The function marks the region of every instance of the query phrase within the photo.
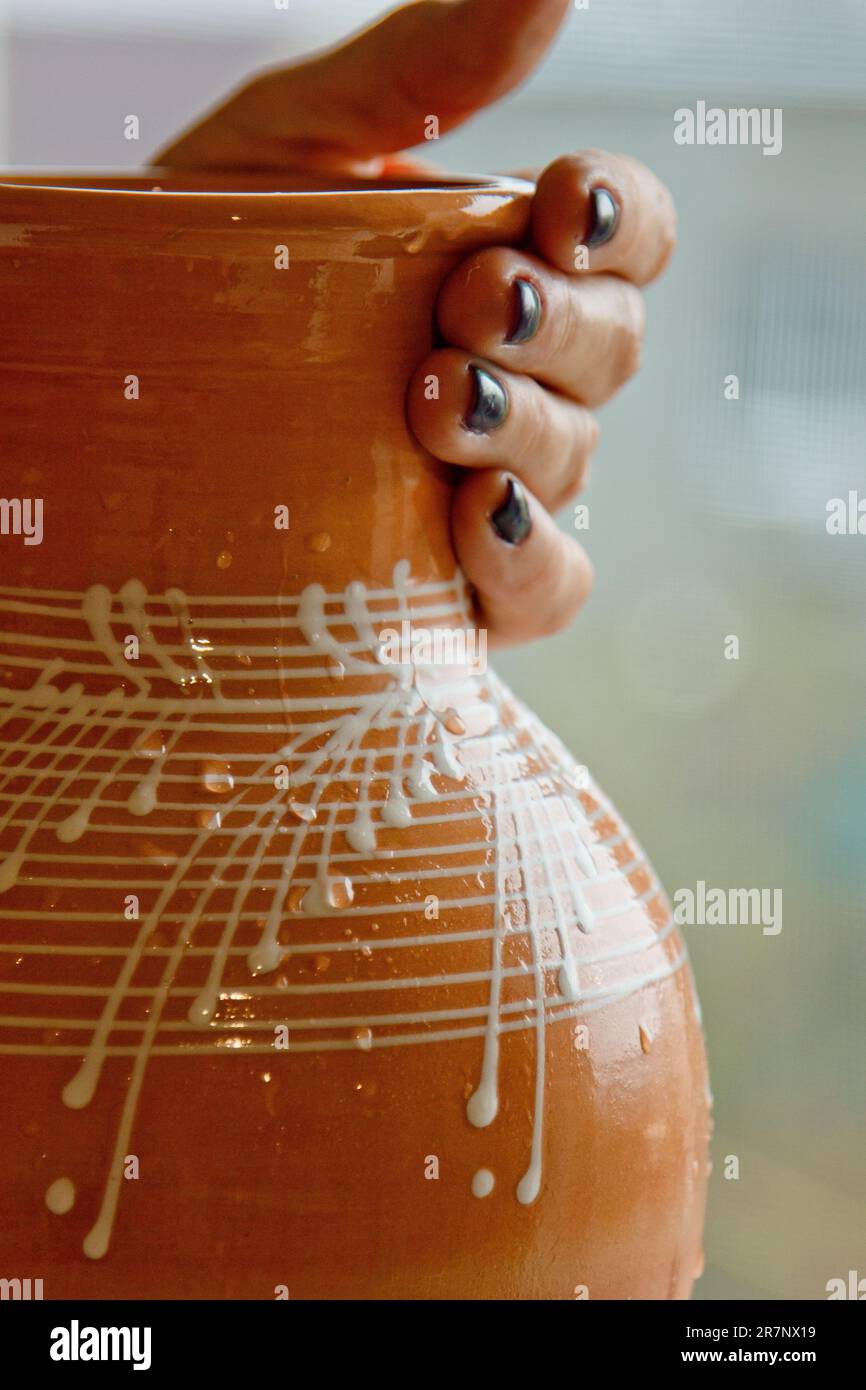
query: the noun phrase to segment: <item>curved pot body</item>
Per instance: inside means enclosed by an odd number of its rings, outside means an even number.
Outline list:
[[[254,179],[184,188],[179,179],[16,179],[2,187],[4,489],[0,563],[0,798],[0,1106],[12,1141],[0,1153],[2,1276],[43,1278],[45,1298],[686,1298],[699,1268],[709,1125],[704,1049],[690,971],[664,895],[640,847],[585,771],[490,672],[448,537],[449,471],[418,451],[403,420],[405,382],[431,344],[435,294],[446,272],[472,249],[526,238],[530,189],[520,183],[270,192]]]

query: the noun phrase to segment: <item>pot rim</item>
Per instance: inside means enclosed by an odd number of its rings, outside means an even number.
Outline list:
[[[302,234],[317,256],[345,249],[347,236],[363,240],[375,235],[380,254],[384,254],[382,237],[390,238],[392,254],[459,250],[462,245],[522,241],[528,230],[534,185],[521,179],[484,176],[381,181],[299,171],[235,172],[146,169],[131,171],[0,171],[0,223],[15,227],[15,237],[31,242],[46,237],[60,243],[87,234],[93,251],[111,249],[119,235],[142,251],[157,244],[163,253],[166,235],[170,235],[173,254],[190,254],[212,238],[232,234],[232,254],[260,253],[256,240],[262,232]],[[274,184],[302,181],[303,189],[275,188]]]
[[[388,201],[409,196],[437,198],[476,193],[491,193],[515,196],[534,191],[534,185],[523,178],[507,175],[459,174],[411,178],[365,178],[287,168],[283,171],[238,170],[234,171],[163,168],[157,166],[134,170],[88,169],[77,171],[53,169],[0,169],[0,189],[21,189],[33,194],[50,193],[72,195],[85,193],[113,199],[151,199],[156,192],[172,200],[186,199],[213,202],[220,199],[278,200],[300,203],[331,198],[342,202],[349,198],[374,197]],[[322,187],[260,187],[256,184],[277,185],[281,181],[321,182]],[[201,188],[185,186],[201,182]],[[172,189],[171,182],[183,184]]]

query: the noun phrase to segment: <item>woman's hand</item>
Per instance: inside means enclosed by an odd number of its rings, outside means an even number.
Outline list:
[[[626,157],[589,151],[558,159],[539,178],[534,202],[531,251],[492,248],[476,254],[451,274],[439,294],[438,325],[447,344],[421,363],[408,388],[408,419],[420,443],[440,459],[473,470],[456,491],[451,525],[459,560],[476,593],[491,642],[506,644],[537,638],[567,625],[592,588],[592,567],[582,547],[556,527],[550,514],[575,496],[585,482],[599,430],[591,410],[605,402],[639,366],[644,324],[642,287],[661,273],[675,245],[675,212],[668,192],[644,166]],[[435,114],[442,134],[518,85],[539,62],[570,7],[570,0],[416,0],[344,45],[300,64],[260,74],[179,140],[156,155],[153,163],[173,167],[272,170],[306,167],[373,177],[418,170],[392,156],[423,141],[427,117]],[[427,401],[423,381],[433,373],[440,379],[439,400]]]

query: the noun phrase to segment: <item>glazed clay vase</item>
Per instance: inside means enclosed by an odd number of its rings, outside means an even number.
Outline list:
[[[580,766],[487,668],[448,534],[452,473],[419,450],[404,423],[405,385],[433,342],[433,304],[444,275],[475,248],[526,240],[531,189],[519,183],[319,188],[238,179],[13,177],[2,194],[3,518],[0,553],[2,768],[0,772],[0,1106],[7,1138],[0,1153],[0,1276],[42,1278],[45,1298],[683,1299],[700,1269],[709,1119],[704,1051],[690,969],[662,890],[637,841]]]

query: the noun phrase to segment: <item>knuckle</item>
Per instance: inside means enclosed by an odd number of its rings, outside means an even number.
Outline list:
[[[584,484],[588,466],[582,466],[568,474],[557,494],[551,503],[550,510],[555,513],[565,508],[573,499],[579,495]]]
[[[581,610],[586,600],[588,593],[587,582],[580,582],[575,576],[567,583],[561,583],[554,586],[553,591],[556,595],[556,601],[547,604],[541,616],[542,626],[539,636],[551,636],[569,626]]]
[[[600,426],[594,415],[585,412],[582,434],[582,457],[584,476],[588,470],[592,458],[598,446],[600,435]]]
[[[568,625],[574,616],[579,606],[575,601],[572,593],[561,581],[552,566],[547,574],[543,601],[539,603],[535,609],[533,627],[538,638],[554,635]]]
[[[656,257],[648,278],[652,281],[659,276],[670,260],[676,248],[677,242],[677,214],[672,195],[663,184],[659,183],[658,212],[658,248]]]
[[[590,412],[582,411],[572,433],[571,451],[552,505],[552,510],[557,511],[564,507],[584,489],[589,477],[592,456],[597,446],[600,432],[598,422]]]
[[[536,633],[537,638],[544,638],[555,635],[567,627],[575,613],[567,613],[560,609],[549,609],[540,619]]]
[[[580,420],[574,429],[574,439],[569,468],[563,482],[562,494],[557,498],[556,509],[565,506],[587,486],[592,460],[599,438],[599,421],[587,411],[582,411]]]
[[[615,375],[618,383],[624,383],[636,374],[641,366],[646,326],[646,311],[644,299],[640,292],[632,286],[623,282],[619,291],[620,300],[615,355]]]
[[[581,584],[574,583],[569,590],[562,608],[562,621],[560,626],[567,626],[576,618],[583,608],[587,600],[592,584],[592,580],[587,579]]]
[[[551,399],[545,388],[533,382],[522,400],[523,413],[517,462],[526,472],[535,472],[541,459],[549,455],[552,446],[556,447],[559,431],[552,409]]]
[[[654,281],[666,267],[673,255],[677,245],[677,238],[675,232],[672,228],[661,236],[658,257],[652,269],[649,279]]]
[[[581,342],[582,324],[582,300],[575,287],[567,286],[564,293],[558,293],[550,312],[550,333],[551,353],[555,360],[567,362],[575,353],[577,345]]]

